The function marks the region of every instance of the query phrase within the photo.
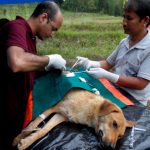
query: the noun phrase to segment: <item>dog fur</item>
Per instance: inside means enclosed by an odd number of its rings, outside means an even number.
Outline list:
[[[14,139],[13,146],[17,145],[19,150],[23,150],[30,146],[32,144],[37,140],[42,137],[46,134],[54,127],[60,123],[66,121],[74,122],[74,123],[86,125],[95,129],[95,131],[105,144],[114,148],[116,144],[118,139],[122,138],[124,134],[127,127],[131,127],[136,124],[135,123],[131,121],[126,120],[122,111],[118,106],[100,96],[85,90],[81,89],[71,89],[66,95],[63,99],[62,101],[61,101],[53,107],[45,111],[42,116],[44,115],[46,119],[51,113],[57,112],[56,113],[47,123],[42,129],[37,128],[37,127],[42,120],[40,116],[38,117],[25,128],[27,129],[24,130]],[[33,130],[37,130],[36,132],[32,132]]]

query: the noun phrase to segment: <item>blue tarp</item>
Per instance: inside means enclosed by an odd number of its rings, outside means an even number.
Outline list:
[[[19,3],[17,4],[22,3],[28,3],[37,2],[41,2],[45,0],[0,0],[0,4],[15,4]]]

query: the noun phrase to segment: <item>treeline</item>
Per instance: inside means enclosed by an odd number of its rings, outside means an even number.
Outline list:
[[[80,12],[98,12],[98,13],[111,15],[118,16],[122,15],[123,7],[126,0],[65,0],[66,1],[62,2],[63,0],[60,0],[61,2],[61,4],[60,2],[62,8],[66,10]]]

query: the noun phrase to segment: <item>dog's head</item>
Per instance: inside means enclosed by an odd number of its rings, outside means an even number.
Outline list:
[[[98,114],[98,121],[96,129],[98,136],[107,146],[112,146],[110,147],[115,148],[116,144],[118,139],[122,138],[124,134],[127,127],[131,127],[135,125],[135,122],[130,121],[126,120],[122,111],[118,106],[112,103],[107,100],[104,100],[104,103],[100,106]]]

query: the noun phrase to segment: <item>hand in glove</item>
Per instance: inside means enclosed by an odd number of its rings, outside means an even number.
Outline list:
[[[100,67],[100,62],[98,61],[93,61],[88,59],[88,58],[78,56],[76,57],[78,62],[78,66],[84,67],[85,69],[92,68],[96,68]]]
[[[62,58],[62,56],[57,54],[53,54],[51,55],[47,55],[49,58],[49,62],[47,66],[45,66],[45,70],[48,71],[52,68],[53,68],[57,69],[62,70],[66,69],[66,60]]]
[[[87,70],[87,73],[97,79],[104,78],[105,78],[112,82],[116,83],[118,81],[119,77],[119,75],[115,74],[105,70],[106,69],[98,68],[92,68],[89,70]]]

